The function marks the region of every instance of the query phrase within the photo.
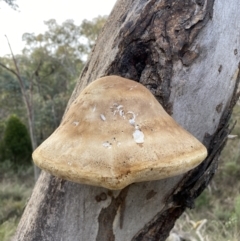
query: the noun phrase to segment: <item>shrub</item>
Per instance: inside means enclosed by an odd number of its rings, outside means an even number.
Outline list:
[[[13,115],[7,120],[7,121],[3,139],[4,153],[5,158],[8,159],[17,165],[24,165],[31,162],[31,157],[32,149],[29,135],[26,127],[20,120],[17,116]]]
[[[5,125],[4,121],[0,121],[0,162],[4,160],[5,160],[5,149],[3,139],[3,135],[5,127]]]
[[[0,140],[0,162],[2,162],[6,159],[5,150],[5,146],[3,140]]]

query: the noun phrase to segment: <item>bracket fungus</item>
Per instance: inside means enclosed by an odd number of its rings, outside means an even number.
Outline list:
[[[149,90],[139,83],[131,80],[116,76],[107,76],[94,81],[82,91],[76,100],[71,104],[60,125],[51,136],[40,145],[33,153],[33,159],[36,165],[50,173],[61,178],[75,182],[97,186],[101,186],[110,189],[121,189],[132,183],[162,179],[181,174],[191,170],[202,162],[207,155],[207,150],[199,141],[175,122],[172,117],[168,115]]]

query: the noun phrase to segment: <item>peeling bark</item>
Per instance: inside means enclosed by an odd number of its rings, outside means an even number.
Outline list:
[[[217,169],[219,155],[225,144],[229,129],[228,123],[234,106],[239,96],[237,88],[240,77],[239,72],[240,64],[239,48],[240,34],[240,16],[237,10],[240,6],[238,0],[233,0],[230,5],[224,0],[138,0],[118,0],[81,75],[78,83],[70,99],[68,106],[76,99],[82,89],[98,77],[114,74],[129,78],[141,83],[147,87],[175,120],[206,145],[209,155],[202,164],[193,170],[183,175],[158,181],[133,184],[120,191],[110,191],[103,188],[71,183],[51,176],[44,172],[40,176],[22,218],[15,236],[13,240],[25,241],[50,240],[75,241],[79,240],[134,241],[162,241],[166,239],[176,220],[186,208],[194,208],[194,200],[207,186]]]

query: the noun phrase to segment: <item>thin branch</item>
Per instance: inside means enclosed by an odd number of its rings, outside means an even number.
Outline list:
[[[30,78],[30,94],[29,99],[30,97],[31,109],[32,107],[32,103],[33,99],[32,101],[33,97],[33,86],[34,82],[33,79],[35,74],[38,79],[38,75],[36,74],[37,72],[40,68],[42,64],[42,62],[40,61],[35,71],[34,70]]]
[[[53,74],[55,71],[56,70],[54,66],[54,69],[52,66],[51,69],[49,73],[43,76],[43,78],[45,78]]]
[[[5,35],[5,36],[7,40],[8,45],[11,52],[11,53],[14,63],[15,66],[18,74],[20,77],[20,72],[18,66],[14,55],[9,41],[7,35]]]
[[[20,73],[16,59],[14,55],[9,41],[7,35],[5,35],[5,36],[7,40],[8,45],[12,56],[13,62],[14,60],[14,65],[16,69],[17,72],[13,71],[15,72],[20,85],[21,90],[27,104],[29,107],[29,102],[27,96],[26,97],[26,92],[24,84],[22,79]]]
[[[42,64],[42,61],[40,61],[38,65],[37,66],[37,67],[33,72],[30,78],[32,80],[35,74],[37,77],[37,74],[36,74],[39,70]]]
[[[0,66],[2,66],[4,68],[18,77],[18,75],[13,69],[9,68],[5,65],[1,63],[0,62]]]
[[[14,71],[19,83],[21,91],[27,106],[27,107],[30,112],[30,105],[29,100],[27,96],[25,87],[24,86],[23,81],[21,77],[17,62],[12,50],[12,48],[9,42],[7,35],[4,36],[6,37],[8,44],[9,48],[11,52],[12,58],[14,63],[15,69],[16,67],[17,72]]]

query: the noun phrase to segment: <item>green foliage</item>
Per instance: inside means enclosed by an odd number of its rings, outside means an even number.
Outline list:
[[[235,199],[234,205],[234,209],[237,216],[240,218],[240,195],[238,195]]]
[[[17,227],[17,226],[19,219],[15,218],[10,218],[12,219],[7,219],[9,220],[1,224],[0,225],[0,240],[3,241],[9,241],[10,239],[14,234]]]
[[[211,196],[208,191],[209,190],[204,190],[202,194],[196,199],[195,204],[195,208],[198,209],[204,208],[210,206]]]
[[[85,55],[89,54],[95,42],[100,31],[103,27],[106,21],[107,16],[99,16],[91,21],[87,20],[83,20],[82,25],[75,25],[73,20],[67,20],[61,24],[60,26],[54,18],[44,22],[48,29],[49,30],[42,34],[27,33],[23,34],[23,40],[27,43],[23,53],[29,53],[37,49],[44,49],[45,53],[47,52],[54,56],[62,59],[67,58],[74,58],[77,62]]]
[[[22,103],[21,93],[19,85],[16,79],[11,73],[6,70],[2,68],[0,68],[0,115],[1,119],[5,119],[5,118],[13,113],[15,113],[20,116],[24,115],[25,110]],[[5,58],[0,58],[0,62],[10,66],[11,62],[9,59]]]
[[[22,54],[15,56],[26,91],[27,96],[32,100],[32,104],[34,111],[34,122],[36,139],[39,144],[50,135],[59,124],[70,96],[72,92],[78,77],[83,67],[85,59],[94,43],[100,30],[106,20],[106,17],[99,17],[90,22],[86,20],[80,25],[76,25],[73,20],[67,20],[60,25],[53,19],[46,21],[47,31],[43,33],[27,33],[23,34],[23,41],[25,41],[25,47]],[[17,78],[12,72],[0,66],[0,116],[2,120],[13,113],[22,117],[25,123],[27,118],[26,111],[23,101],[22,95]],[[0,62],[9,69],[16,70],[11,58],[7,57],[2,57]]]
[[[236,225],[239,231],[240,229],[240,194],[237,194],[239,195],[235,198],[234,207],[234,214],[236,217]]]
[[[6,128],[4,134],[3,140],[5,151],[4,155],[9,159],[16,165],[21,165],[25,164],[30,163],[32,150],[30,139],[26,126],[22,123],[18,117],[14,115],[12,115],[8,120],[6,124]]]
[[[0,121],[0,162],[4,160],[5,160],[5,149],[3,139],[3,137],[4,133],[3,135],[5,128],[5,123],[2,121]]]
[[[94,45],[98,35],[100,31],[103,27],[105,24],[107,17],[108,16],[98,16],[91,21],[88,20],[84,20],[81,25],[81,35],[85,37],[87,41],[87,45],[86,47],[89,52],[91,49]]]

